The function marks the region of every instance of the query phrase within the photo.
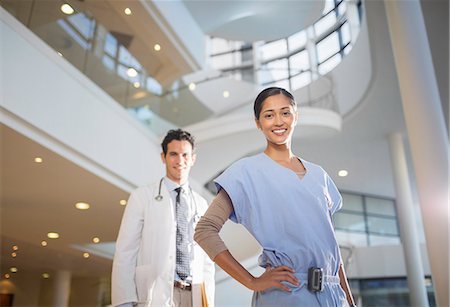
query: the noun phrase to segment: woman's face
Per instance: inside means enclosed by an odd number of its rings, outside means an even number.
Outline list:
[[[257,126],[263,133],[268,141],[269,142],[278,145],[289,144],[298,118],[298,114],[292,105],[290,99],[281,94],[277,95],[271,96],[265,99],[263,103],[259,118],[256,121]]]

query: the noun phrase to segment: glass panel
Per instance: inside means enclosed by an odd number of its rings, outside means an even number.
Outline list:
[[[360,233],[345,231],[340,230],[336,229],[336,237],[339,244],[341,245],[366,246],[368,245],[367,240],[367,234],[365,233]]]
[[[308,71],[301,74],[291,77],[291,89],[294,90],[298,89],[307,85],[311,82],[311,73]]]
[[[334,0],[326,0],[325,3],[325,5],[323,10],[323,14],[326,14],[327,13],[335,7],[335,5]]]
[[[232,53],[228,53],[226,54],[220,55],[212,57],[211,60],[211,65],[215,68],[221,70],[219,69],[224,69],[229,68],[233,66],[233,55]]]
[[[340,50],[339,38],[336,32],[333,32],[321,41],[316,45],[317,49],[318,62],[321,63],[334,54]]]
[[[344,53],[345,55],[349,54],[352,48],[352,45],[350,44],[348,45],[344,48]]]
[[[104,48],[104,52],[108,54],[113,57],[115,57],[117,52],[117,47],[118,43],[116,38],[112,35],[110,33],[106,33],[108,34],[105,37]]]
[[[324,75],[330,71],[338,65],[341,61],[341,56],[339,53],[337,54],[325,62],[320,65],[318,70],[321,75]]]
[[[345,193],[342,193],[343,201],[343,205],[342,209],[355,211],[362,212],[363,212],[363,202],[362,197],[361,195],[357,195]]]
[[[269,83],[269,82],[283,79],[287,79],[289,77],[288,70],[288,64],[287,59],[283,59],[275,61],[274,61],[264,64],[260,72],[260,82],[263,84]]]
[[[94,26],[95,26],[95,22],[84,14],[82,13],[78,13],[73,15],[72,15],[67,18],[68,22],[83,35],[85,39],[89,39],[92,38]]]
[[[334,12],[331,12],[326,16],[319,20],[314,26],[314,28],[316,36],[320,36],[324,33],[328,31],[333,27],[336,22],[336,17]]]
[[[105,54],[102,58],[102,61],[105,67],[112,71],[114,71],[115,67],[114,60],[110,57]]]
[[[341,26],[340,30],[342,42],[342,45],[345,46],[351,40],[350,27],[348,22],[346,22]]]
[[[347,230],[357,231],[364,232],[366,231],[365,227],[365,223],[364,216],[360,214],[353,214],[349,213],[337,212],[333,217],[333,219],[334,225],[336,229]]]
[[[308,53],[306,50],[304,50],[294,55],[289,58],[290,64],[290,73],[291,75],[295,75],[303,71],[309,70],[310,68]]]
[[[397,225],[395,219],[386,218],[382,218],[378,217],[368,216],[367,219],[369,232],[379,234],[383,234],[398,235]]]
[[[243,42],[237,41],[230,41],[225,39],[214,37],[210,39],[210,45],[211,53],[212,55],[220,53],[229,52],[231,52],[235,50],[239,50],[244,44]]]
[[[276,41],[263,45],[259,51],[261,60],[264,61],[278,57],[287,54],[287,43],[285,39],[280,40]]]
[[[396,216],[395,206],[393,200],[382,199],[380,198],[366,197],[365,202],[366,200],[366,209],[368,214],[373,213],[373,214],[377,214],[386,215],[394,217]]]
[[[378,306],[389,306],[408,307],[410,306],[409,299],[409,292],[406,280],[405,278],[400,278],[396,279],[393,278],[389,279],[365,280],[360,281],[361,288],[360,289],[360,294],[362,298],[362,306],[369,306],[373,307]]]
[[[79,34],[79,32],[74,29],[66,20],[61,19],[57,21],[57,24],[76,42],[84,49],[89,49],[90,45],[88,41],[83,36]]]
[[[306,31],[302,31],[293,35],[288,38],[289,51],[291,51],[296,50],[305,46],[306,44],[307,38]]]
[[[384,245],[399,245],[400,243],[400,237],[382,236],[370,234],[369,236],[370,244],[371,246]]]
[[[339,17],[345,15],[346,9],[347,11],[347,6],[346,1],[342,1],[339,5],[337,9],[338,15]]]

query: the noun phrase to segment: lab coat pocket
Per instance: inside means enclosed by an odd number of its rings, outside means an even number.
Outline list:
[[[152,295],[155,284],[155,278],[154,273],[152,269],[152,266],[148,265],[145,265],[136,267],[135,276],[135,280],[138,298],[139,303],[150,303],[152,299]]]

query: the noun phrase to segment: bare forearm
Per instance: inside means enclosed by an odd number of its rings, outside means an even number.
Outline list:
[[[236,280],[248,288],[254,290],[252,284],[254,280],[254,276],[249,273],[231,254],[228,250],[224,250],[226,251],[221,252],[214,258],[214,262],[226,272]]]
[[[346,295],[347,300],[350,306],[354,306],[355,304],[347,279],[343,266],[343,264],[340,264],[339,271],[340,284]]]

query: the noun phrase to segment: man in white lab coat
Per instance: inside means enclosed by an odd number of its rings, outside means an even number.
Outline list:
[[[121,307],[142,306],[169,307],[214,306],[214,264],[199,246],[193,240],[194,229],[200,217],[207,209],[207,201],[190,188],[188,181],[189,172],[195,161],[194,138],[187,132],[179,129],[169,131],[162,143],[161,158],[166,167],[166,176],[157,182],[137,189],[131,193],[123,217],[117,240],[112,272],[112,305]]]

